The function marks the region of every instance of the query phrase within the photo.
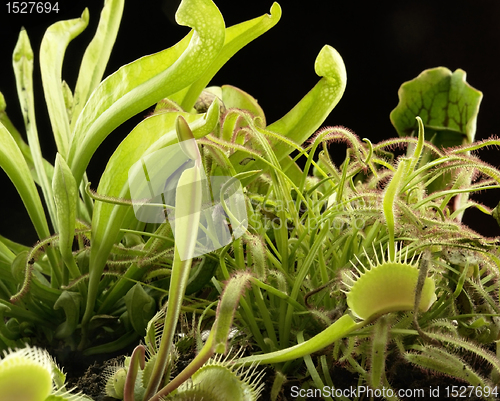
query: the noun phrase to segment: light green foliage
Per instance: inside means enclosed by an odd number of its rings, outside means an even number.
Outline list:
[[[71,393],[65,390],[64,383],[65,378],[54,361],[46,351],[37,348],[28,347],[18,350],[6,352],[0,360],[0,388],[1,400],[6,401],[90,401],[90,398],[83,395]]]
[[[127,293],[146,271],[143,267],[155,263],[172,263],[173,250],[168,248],[169,225],[149,228],[158,235],[135,246],[122,246],[123,229],[142,229],[135,221],[131,208],[93,201],[80,184],[86,184],[85,168],[99,145],[114,128],[130,117],[170,95],[185,109],[177,106],[177,112],[161,110],[138,125],[123,142],[112,157],[99,183],[98,191],[106,197],[128,197],[127,169],[146,154],[177,142],[174,123],[181,114],[190,125],[196,139],[204,137],[217,127],[221,116],[217,102],[204,114],[198,114],[192,108],[200,93],[226,61],[240,49],[275,25],[282,14],[278,4],[273,5],[270,14],[227,28],[217,7],[210,0],[185,0],[180,6],[176,17],[179,24],[190,26],[194,30],[173,47],[130,63],[101,81],[118,29],[125,2],[118,0],[106,0],[96,33],[84,54],[75,88],[70,88],[61,75],[64,54],[71,41],[86,28],[89,18],[87,9],[80,18],[59,22],[49,27],[43,39],[40,54],[43,89],[58,151],[55,167],[46,161],[41,153],[36,124],[32,77],[34,56],[26,30],[22,30],[13,56],[16,79],[28,141],[27,145],[5,112],[6,102],[2,94],[0,106],[0,164],[19,192],[41,241],[15,263],[17,267],[10,272],[9,266],[23,247],[2,239],[2,263],[8,263],[2,271],[2,299],[6,302],[23,300],[26,307],[14,305],[6,310],[7,319],[41,323],[46,333],[55,332],[58,338],[65,338],[72,348],[79,343],[81,351],[88,347],[87,338],[97,332],[109,339],[109,349],[104,345],[87,351],[91,354],[121,347],[137,339],[150,315],[140,316],[130,304],[127,313],[119,312],[123,322],[122,329],[110,324],[118,302],[124,302]],[[108,290],[100,286],[107,263],[125,271],[125,279],[107,277]],[[213,275],[216,266],[213,261],[211,275],[197,273],[202,285],[192,285],[190,291],[201,289]],[[46,218],[35,183],[39,185],[49,212],[50,222]],[[79,246],[78,257],[72,254],[75,237]],[[153,299],[147,289],[143,296]],[[187,229],[179,223],[177,230]]]
[[[253,96],[233,86],[207,87],[217,72],[237,51],[278,23],[282,8],[274,2],[269,13],[228,28],[212,0],[183,0],[176,15],[177,23],[193,28],[185,38],[166,50],[140,58],[101,80],[117,33],[124,1],[106,0],[95,36],[84,53],[75,89],[64,82],[61,72],[65,48],[87,26],[89,15],[52,25],[44,37],[40,57],[44,93],[58,151],[54,166],[42,157],[36,125],[32,73],[35,59],[26,30],[21,32],[12,58],[28,144],[7,116],[5,99],[0,95],[0,165],[17,189],[41,241],[28,247],[0,237],[0,348],[20,346],[36,336],[51,345],[57,341],[87,355],[120,350],[146,336],[146,348],[138,345],[126,365],[110,373],[108,394],[127,400],[157,401],[166,396],[176,399],[256,399],[260,392],[257,374],[237,366],[270,363],[277,373],[271,393],[274,401],[290,376],[305,388],[337,385],[330,368],[334,362],[359,376],[359,383],[391,389],[394,376],[385,363],[391,357],[482,386],[500,375],[498,357],[487,350],[500,334],[498,295],[499,240],[486,238],[463,225],[461,215],[472,207],[498,220],[499,213],[468,199],[468,193],[500,188],[500,171],[470,153],[500,143],[496,138],[473,144],[481,93],[466,84],[464,71],[441,68],[426,71],[400,89],[400,103],[390,116],[401,137],[373,143],[342,127],[328,127],[315,133],[343,95],[347,79],[343,59],[333,47],[324,45],[313,64],[320,81],[284,116],[271,124]],[[151,155],[176,144],[179,150],[161,170],[175,191],[177,224],[138,221],[128,173]],[[200,211],[205,187],[200,184],[201,177],[232,176],[219,190],[221,214],[214,216],[214,225],[230,227],[233,242],[195,258],[195,251],[206,210]],[[89,184],[84,170],[100,145],[122,122],[156,104],[155,110],[127,135],[112,154],[98,183]],[[463,350],[486,360],[493,373],[488,377],[472,365],[459,372]],[[65,395],[61,372],[51,376],[59,393],[44,393],[40,401],[77,400],[76,395]],[[330,157],[328,147],[339,141],[348,146],[344,162],[337,166]],[[196,355],[181,372],[174,376],[178,348]],[[239,180],[243,184],[237,200],[225,196]],[[406,147],[406,155],[396,160],[392,148]],[[207,383],[232,383],[214,393]],[[190,159],[189,168],[181,169],[176,161]],[[47,220],[37,184],[48,211]],[[45,374],[37,367],[31,375]],[[231,354],[231,345],[242,350]]]
[[[79,198],[78,189],[71,171],[62,156],[58,152],[56,159],[52,184],[52,190],[56,209],[57,223],[59,238],[59,248],[63,259],[72,277],[79,277],[81,274],[72,254],[72,247],[75,234],[77,210],[77,206]]]
[[[70,123],[66,105],[64,98],[61,74],[64,55],[69,42],[79,35],[88,25],[89,17],[88,9],[85,9],[81,18],[58,22],[49,27],[42,40],[40,51],[40,66],[45,97],[47,106],[58,151],[63,157],[67,157],[69,144],[71,136],[70,129]]]

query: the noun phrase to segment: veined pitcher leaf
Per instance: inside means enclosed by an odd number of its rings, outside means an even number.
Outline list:
[[[86,8],[81,17],[76,19],[60,21],[50,26],[43,37],[40,49],[40,67],[44,92],[48,111],[58,151],[65,157],[67,156],[70,134],[70,129],[69,120],[65,104],[61,76],[63,59],[68,44],[85,29],[88,24],[89,18],[88,11]]]
[[[469,85],[466,81],[466,72],[458,68],[453,74],[449,69],[441,67],[423,71],[417,78],[403,84],[398,93],[400,101],[398,105],[390,114],[391,121],[400,136],[416,136],[417,128],[416,116],[421,117],[425,130],[425,139],[431,142],[439,148],[443,148],[459,146],[473,142],[475,138],[477,116],[482,98],[482,93]],[[457,172],[450,172],[445,173],[429,185],[427,192],[434,192],[446,188],[457,179]],[[454,201],[457,210],[467,203],[468,194],[459,194]],[[425,163],[434,158],[428,152],[424,152],[421,163]],[[457,220],[462,218],[463,211],[456,216]],[[461,177],[470,181],[471,177]]]
[[[218,9],[211,0],[182,0],[175,17],[179,24],[192,27],[193,31],[176,45],[161,52],[141,58],[121,68],[102,82],[89,99],[76,123],[69,153],[68,162],[78,184],[94,152],[111,131],[127,119],[164,98],[181,90],[197,80],[218,55],[224,43],[225,33],[224,21]]]
[[[416,136],[417,126],[416,116],[420,116],[424,124],[426,140],[431,140],[437,147],[450,147],[474,142],[477,116],[482,98],[482,93],[469,85],[466,81],[466,74],[464,70],[458,69],[452,73],[449,69],[442,67],[424,70],[417,78],[403,84],[398,91],[399,104],[390,114],[391,121],[400,136]]]
[[[70,123],[73,129],[76,121],[89,97],[92,92],[100,83],[106,67],[111,51],[113,45],[115,41],[123,12],[124,0],[106,0],[101,15],[96,33],[93,39],[87,48],[83,57],[75,89],[72,116]]]

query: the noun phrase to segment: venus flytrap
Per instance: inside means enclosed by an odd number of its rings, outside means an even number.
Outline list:
[[[0,393],[4,401],[90,401],[91,399],[79,393],[72,393],[65,389],[65,379],[66,375],[62,372],[49,354],[44,350],[37,348],[27,347],[13,351],[4,352],[4,357],[0,359]],[[25,382],[27,377],[29,378],[29,383]]]
[[[262,355],[246,357],[234,362],[238,364],[261,363],[277,363],[292,360],[318,351],[348,335],[364,327],[380,316],[390,312],[413,310],[415,303],[415,289],[417,284],[419,272],[417,264],[402,258],[402,252],[399,252],[399,258],[392,260],[383,258],[382,262],[370,263],[369,267],[363,266],[363,271],[357,269],[358,275],[345,276],[344,282],[348,288],[347,293],[347,300],[351,313],[361,320],[357,323],[348,313],[341,317],[325,330],[306,341],[288,348]],[[418,309],[423,312],[427,311],[436,299],[435,292],[435,285],[433,279],[427,278],[423,287]]]
[[[159,329],[155,321],[163,318],[165,314],[163,311],[152,319],[149,325],[146,340],[146,349],[143,345],[139,345],[124,368],[118,367],[108,379],[106,391],[108,395],[127,401],[133,401],[138,394],[142,400],[157,401],[163,399],[176,389],[174,399],[195,399],[256,401],[263,386],[259,384],[263,373],[255,374],[255,368],[245,369],[241,368],[235,369],[231,362],[237,357],[222,360],[222,355],[228,353],[228,340],[235,312],[241,295],[245,290],[252,276],[245,271],[235,275],[227,282],[218,304],[215,321],[208,337],[196,356],[183,371],[170,381],[168,375],[162,374],[160,382],[166,384],[161,388],[154,390],[155,394],[149,396],[146,390],[150,387],[156,373],[159,360],[162,356],[162,346],[165,336],[165,327],[163,323]],[[173,360],[170,355],[165,362],[172,364]],[[145,350],[150,355],[146,361]],[[227,385],[220,386],[222,379]],[[219,357],[212,358],[214,354],[219,354]]]

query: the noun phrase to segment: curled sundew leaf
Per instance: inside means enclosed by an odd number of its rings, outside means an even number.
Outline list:
[[[403,84],[398,92],[399,104],[390,114],[391,121],[400,136],[415,136],[417,128],[416,116],[420,116],[425,126],[426,139],[432,141],[437,147],[451,147],[473,142],[475,136],[477,116],[482,98],[482,93],[469,85],[466,81],[466,74],[464,70],[458,69],[452,73],[449,69],[442,67],[424,70],[417,78]]]
[[[384,260],[375,264],[369,259],[369,266],[363,266],[363,271],[357,269],[359,275],[345,276],[345,282],[349,289],[347,293],[347,303],[354,315],[363,320],[370,320],[374,317],[390,312],[398,311],[413,310],[415,305],[415,290],[417,285],[419,270],[417,265],[402,259],[402,254],[400,251],[399,258]],[[427,276],[422,289],[419,310],[423,312],[427,311],[436,299],[435,290],[435,281]]]
[[[57,147],[59,153],[66,157],[68,151],[70,135],[70,128],[69,119],[65,104],[63,90],[61,83],[61,74],[64,55],[69,42],[77,36],[88,26],[89,14],[86,8],[80,18],[58,22],[50,26],[43,37],[40,49],[40,67],[44,92],[48,111]]]
[[[241,296],[242,296],[249,284],[249,281],[252,275],[248,273],[240,273],[231,278],[227,284],[224,290],[217,308],[216,319],[213,330],[215,331],[213,348],[215,352],[221,354],[225,354],[227,350],[227,343],[232,326],[232,322],[234,318],[234,314],[238,305]]]
[[[198,79],[219,53],[224,43],[225,27],[223,17],[211,0],[182,0],[175,17],[179,24],[192,27],[193,31],[176,45],[159,53],[143,57],[122,67],[99,85],[90,97],[76,123],[69,153],[68,162],[74,173],[75,179],[79,183],[88,164],[96,149],[109,133],[127,119],[164,98],[179,91]]]

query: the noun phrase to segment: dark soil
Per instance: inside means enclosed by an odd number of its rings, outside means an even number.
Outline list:
[[[105,395],[104,391],[106,380],[106,371],[107,367],[111,367],[123,363],[125,357],[121,356],[101,362],[94,362],[85,372],[81,377],[68,377],[68,388],[77,387],[76,391],[80,391],[84,394],[91,397],[96,401],[114,401],[115,399]]]

